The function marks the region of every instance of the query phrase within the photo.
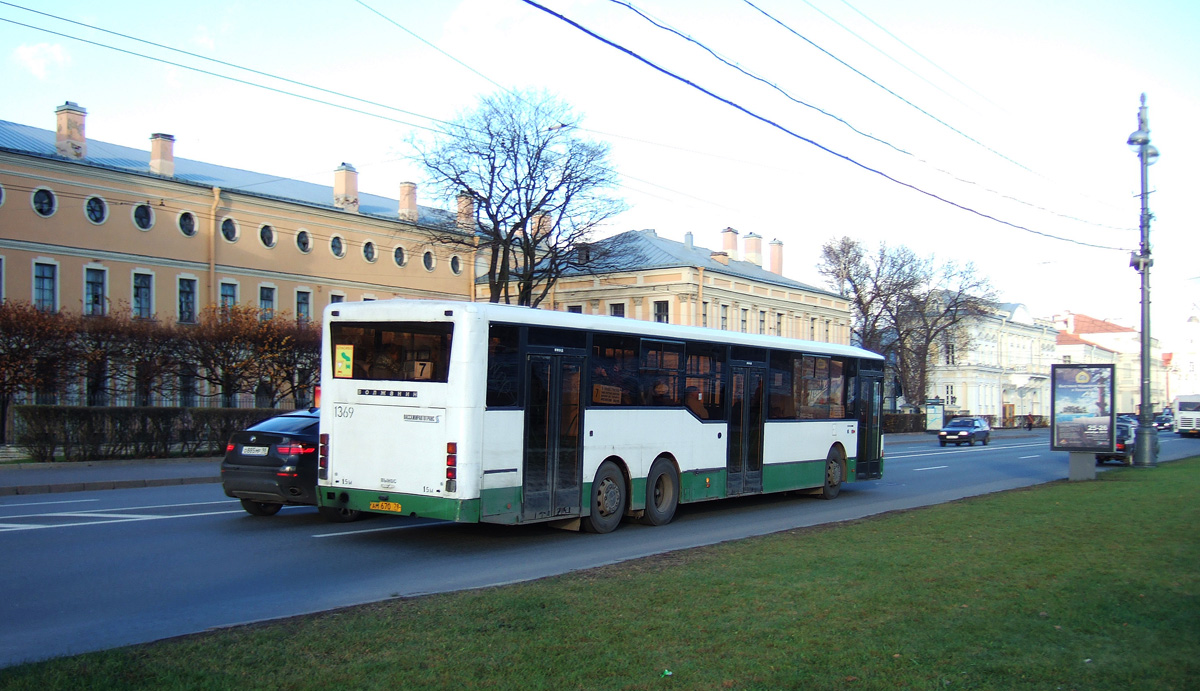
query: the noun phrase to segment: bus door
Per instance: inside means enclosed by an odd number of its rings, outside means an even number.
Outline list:
[[[523,518],[532,520],[561,516],[579,516],[581,507],[582,413],[581,389],[584,358],[579,356],[529,354],[526,365],[523,471]]]
[[[858,401],[858,453],[856,467],[856,479],[876,479],[882,477],[880,456],[881,450],[882,414],[883,397],[882,384],[883,372],[862,371],[859,377],[860,393]]]
[[[729,397],[731,402],[727,449],[727,496],[762,492],[763,443],[765,415],[765,393],[766,369],[761,367],[733,366],[731,370]]]

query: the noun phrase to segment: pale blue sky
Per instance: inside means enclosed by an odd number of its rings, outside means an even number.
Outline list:
[[[1127,264],[1137,240],[1139,164],[1123,142],[1136,127],[1138,97],[1147,92],[1152,138],[1163,157],[1151,169],[1156,335],[1167,336],[1198,300],[1196,189],[1200,187],[1200,4],[1193,2],[1014,0],[1003,2],[844,0],[754,0],[755,4],[827,51],[945,123],[941,125],[817,50],[741,0],[642,0],[634,6],[805,101],[906,152],[883,146],[745,76],[611,0],[544,0],[547,7],[744,107],[861,164],[977,211],[1044,233],[1127,250],[1102,250],[1031,234],[934,200],[779,131],[654,70],[519,0],[373,0],[299,1],[286,4],[254,3],[29,2],[15,4],[416,113],[410,115],[273,81],[271,86],[387,116],[399,123],[303,100],[0,21],[0,57],[5,79],[0,119],[53,129],[54,107],[69,99],[89,109],[88,137],[146,148],[151,132],[174,134],[177,155],[331,185],[333,170],[344,160],[358,167],[362,190],[395,197],[399,181],[423,179],[402,157],[413,125],[451,116],[497,86],[546,88],[559,94],[585,116],[587,135],[610,142],[631,208],[608,232],[648,227],[676,240],[692,230],[698,244],[719,247],[719,230],[728,226],[785,242],[787,276],[819,284],[814,268],[822,241],[845,234],[873,245],[881,239],[945,258],[975,261],[1009,301],[1025,303],[1040,317],[1068,309],[1137,326],[1138,276]],[[0,4],[1,18],[256,82],[264,78]],[[415,39],[412,31],[455,59]]]

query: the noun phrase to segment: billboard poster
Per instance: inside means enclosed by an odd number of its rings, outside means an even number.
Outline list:
[[[1109,452],[1115,449],[1115,413],[1112,405],[1115,384],[1114,365],[1110,364],[1051,365],[1051,388],[1052,410],[1051,449],[1057,451],[1084,452]]]

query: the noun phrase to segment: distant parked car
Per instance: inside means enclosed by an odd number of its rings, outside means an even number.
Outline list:
[[[319,408],[290,412],[267,419],[233,435],[229,441],[221,468],[223,488],[227,496],[240,499],[242,507],[254,516],[270,516],[279,512],[283,505],[317,505],[316,482],[319,440]],[[330,521],[345,522],[359,519],[359,511],[320,507],[319,511]]]
[[[1154,425],[1158,430],[1162,430],[1170,432],[1174,430],[1174,421],[1172,416],[1159,415],[1154,418]]]
[[[1098,465],[1110,460],[1115,460],[1132,467],[1134,450],[1136,445],[1137,423],[1132,424],[1119,419],[1116,424],[1115,435],[1115,451],[1110,453],[1096,453],[1096,461]]]
[[[971,445],[978,441],[985,445],[989,444],[990,436],[990,426],[986,419],[977,417],[962,417],[953,419],[943,427],[938,436],[939,444],[944,447],[949,443],[960,445],[964,443]]]

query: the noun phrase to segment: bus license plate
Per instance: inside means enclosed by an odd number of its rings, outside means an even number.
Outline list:
[[[370,510],[386,511],[391,512],[401,513],[402,509],[401,504],[396,502],[371,502],[369,505]]]
[[[266,456],[268,452],[268,447],[260,446],[242,446],[242,454],[248,456]]]

